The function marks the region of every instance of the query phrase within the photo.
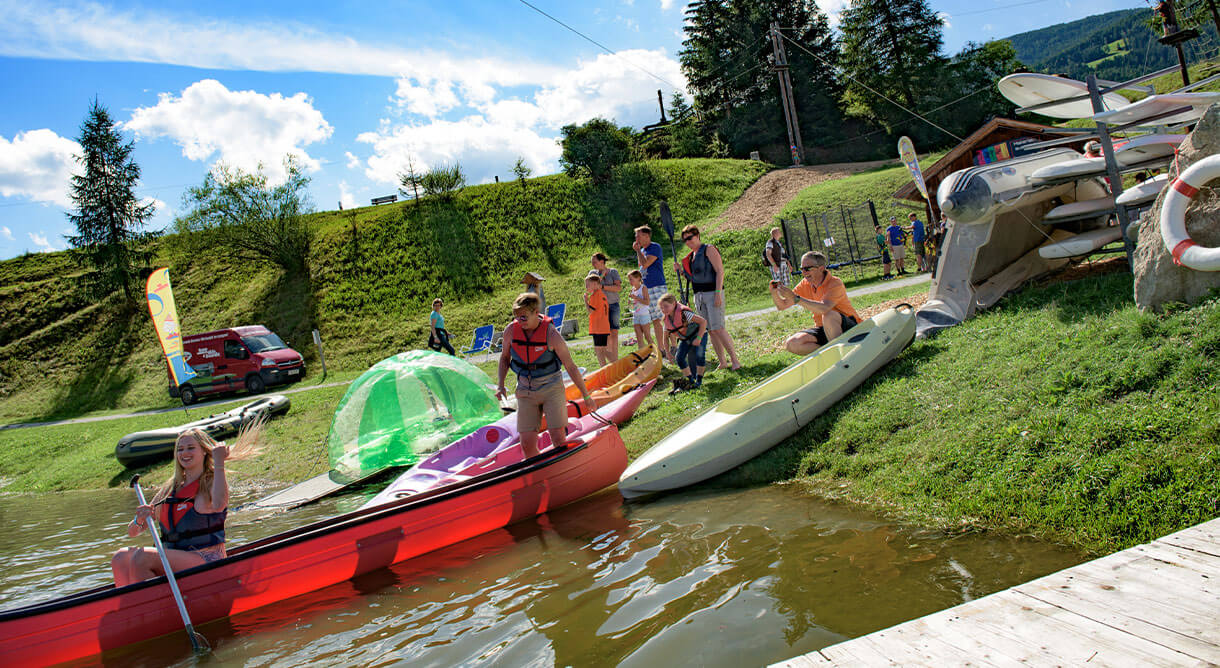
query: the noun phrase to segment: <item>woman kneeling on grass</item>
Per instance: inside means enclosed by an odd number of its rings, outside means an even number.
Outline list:
[[[138,506],[136,518],[127,526],[128,535],[133,538],[141,533],[156,509],[157,522],[168,562],[175,572],[226,557],[224,526],[229,498],[229,489],[225,472],[225,462],[256,456],[265,419],[258,419],[241,430],[232,446],[217,442],[201,429],[190,429],[179,436],[175,445],[175,470],[173,478],[158,491],[150,505]],[[115,553],[111,562],[116,588],[165,574],[155,547],[129,547]]]
[[[659,307],[664,315],[663,319],[664,333],[663,349],[669,349],[669,337],[673,336],[679,340],[675,361],[682,371],[684,378],[675,380],[671,395],[684,390],[695,389],[701,386],[705,365],[705,359],[708,339],[707,320],[678,301],[671,293],[665,293],[659,300]]]

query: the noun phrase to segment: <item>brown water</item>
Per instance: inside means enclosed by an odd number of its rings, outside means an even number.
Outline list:
[[[755,666],[781,660],[957,604],[1080,562],[1084,557],[1062,548],[1034,541],[974,534],[953,536],[897,525],[853,508],[814,500],[792,487],[776,486],[749,490],[691,493],[626,504],[611,490],[540,517],[308,595],[199,627],[215,651],[208,664],[261,666],[409,664],[413,666],[498,665]],[[130,491],[0,497],[0,609],[109,582],[108,554],[132,542],[123,532],[134,506]],[[240,512],[230,515],[230,541],[243,542],[358,506],[364,498],[351,496],[257,520]],[[191,662],[184,635],[172,635],[104,656],[105,663],[148,666]]]

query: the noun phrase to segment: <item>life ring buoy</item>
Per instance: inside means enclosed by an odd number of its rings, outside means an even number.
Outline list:
[[[1173,259],[1175,264],[1200,271],[1220,271],[1220,248],[1209,248],[1200,246],[1190,238],[1185,225],[1185,210],[1203,185],[1220,177],[1220,155],[1213,155],[1199,160],[1181,173],[1167,188],[1159,221],[1162,238]]]

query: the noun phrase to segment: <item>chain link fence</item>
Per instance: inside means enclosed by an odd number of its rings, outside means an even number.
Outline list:
[[[879,223],[873,201],[867,201],[854,207],[844,207],[819,213],[803,213],[799,218],[781,219],[785,242],[793,265],[797,266],[803,253],[812,250],[820,251],[826,256],[830,267],[844,277],[850,276],[857,280],[880,274],[881,262],[881,253],[875,241],[876,233],[873,227]]]

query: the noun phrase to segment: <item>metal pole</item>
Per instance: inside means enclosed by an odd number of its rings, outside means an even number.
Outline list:
[[[313,329],[312,333],[314,344],[317,346],[319,358],[323,372],[323,378],[327,377],[327,372],[323,348],[319,329]]]
[[[787,249],[787,253],[789,260],[789,269],[791,272],[791,268],[793,259],[793,251],[787,227],[787,221],[783,219],[780,219],[780,226],[783,232],[785,245]]]
[[[802,215],[808,243],[811,250],[813,249],[812,242],[812,238],[809,227],[807,216],[804,212]]]
[[[1117,199],[1123,192],[1122,180],[1113,151],[1113,146],[1107,124],[1102,122],[1097,122],[1098,132],[1110,184],[1111,193]],[[1128,228],[1130,221],[1125,205],[1117,204],[1117,214],[1129,268],[1133,272],[1132,255],[1134,248],[1128,234]],[[1086,84],[1090,93],[1093,110],[1098,113],[1104,110],[1102,99],[1095,75],[1089,74],[1086,78]]]

